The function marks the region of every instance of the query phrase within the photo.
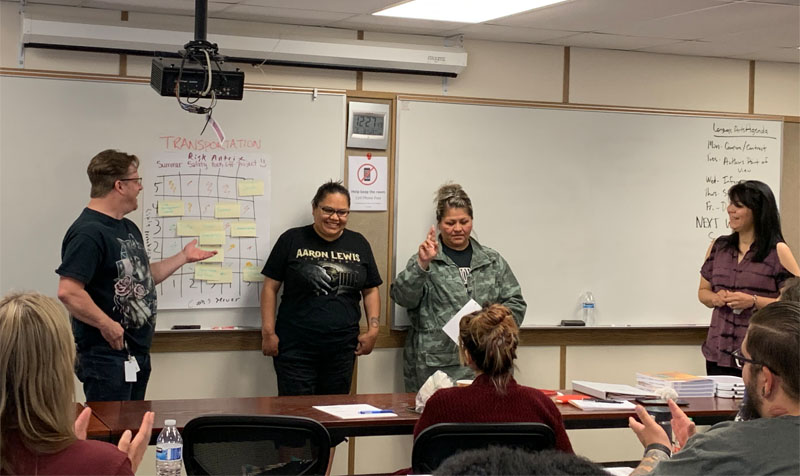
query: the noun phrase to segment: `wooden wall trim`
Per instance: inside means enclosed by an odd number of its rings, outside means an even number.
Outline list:
[[[612,327],[576,328],[545,327],[539,328],[523,328],[520,332],[520,345],[525,346],[599,346],[622,345],[698,345],[704,341],[708,328],[704,326],[692,326],[690,327]],[[209,330],[189,331],[157,331],[154,337],[151,352],[157,353],[166,352],[246,351],[261,350],[261,329],[214,331]],[[376,348],[402,348],[405,340],[405,332],[390,330],[388,334],[382,332],[377,341]]]
[[[748,113],[753,115],[755,108],[755,97],[754,99],[755,91],[755,83],[756,63],[753,59],[749,63],[748,91]]]
[[[565,46],[564,49],[563,63],[562,92],[562,103],[567,104],[569,103],[569,95],[570,73],[571,62],[570,58],[571,50],[569,46]]]

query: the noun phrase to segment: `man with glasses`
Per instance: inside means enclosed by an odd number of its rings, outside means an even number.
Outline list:
[[[99,153],[90,162],[87,171],[91,185],[90,202],[67,231],[62,244],[62,263],[55,272],[60,275],[58,297],[70,312],[77,350],[76,373],[83,385],[86,401],[143,400],[150,373],[149,350],[155,328],[156,312],[156,286],[184,264],[208,258],[216,253],[197,249],[195,239],[175,255],[157,263],[149,263],[140,230],[132,221],[123,217],[138,207],[137,197],[143,187],[138,172],[139,159],[133,155],[110,149]]]
[[[660,425],[641,407],[637,407],[636,413],[641,423],[630,417],[629,425],[645,447],[645,457],[631,475],[636,476],[647,474],[747,474],[800,474],[800,303],[779,301],[768,305],[753,315],[741,349],[731,352],[734,363],[741,368],[748,396],[745,403],[758,418],[753,420],[718,423],[702,434],[695,434],[694,423],[671,401],[672,425],[680,451],[672,455],[670,439]]]

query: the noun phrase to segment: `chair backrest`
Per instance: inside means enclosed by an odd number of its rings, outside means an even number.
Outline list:
[[[555,434],[548,425],[541,423],[514,423],[443,423],[432,425],[421,432],[414,442],[412,453],[412,469],[415,474],[430,474],[448,457],[460,451],[485,448],[494,445],[536,451],[555,447]]]
[[[315,420],[303,417],[230,415],[208,415],[193,419],[185,425],[182,435],[184,442],[184,462],[187,475],[286,475],[325,474],[330,456],[330,437],[325,427]]]

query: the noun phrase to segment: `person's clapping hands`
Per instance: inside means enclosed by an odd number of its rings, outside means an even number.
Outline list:
[[[142,422],[136,436],[132,438],[132,432],[129,430],[125,430],[118,443],[119,450],[125,453],[130,461],[132,470],[135,473],[141,461],[150,439],[154,422],[154,412],[149,411],[143,415]],[[91,416],[91,408],[87,407],[78,416],[74,424],[74,432],[77,439],[84,440],[87,438],[87,431]]]

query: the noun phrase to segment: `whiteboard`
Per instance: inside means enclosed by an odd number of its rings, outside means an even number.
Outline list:
[[[136,154],[142,162],[140,168],[145,184],[152,183],[152,161],[164,151],[166,137],[184,138],[209,147],[216,139],[210,128],[201,136],[205,117],[181,111],[173,98],[158,96],[147,84],[135,83],[0,76],[0,257],[0,292],[32,289],[51,295],[56,294],[58,278],[54,271],[60,263],[60,250],[64,233],[88,202],[90,187],[86,173],[88,162],[99,150],[114,148]],[[310,201],[319,185],[327,180],[342,178],[344,168],[345,98],[343,94],[319,94],[315,100],[310,92],[246,90],[243,101],[219,101],[213,115],[235,146],[252,141],[260,141],[259,155],[269,159],[271,209],[264,216],[271,244],[286,229],[312,221]],[[158,314],[157,329],[169,329],[173,324],[228,325],[260,325],[259,308],[229,308],[205,310],[163,310]],[[144,190],[138,208],[128,216],[143,230]],[[260,266],[270,250],[259,250]]]
[[[563,319],[578,319],[580,294],[591,290],[596,300],[596,325],[645,326],[708,324],[711,312],[696,299],[700,267],[709,244],[717,236],[729,233],[726,220],[727,188],[740,179],[762,180],[779,196],[782,135],[782,122],[776,121],[464,104],[403,100],[398,105],[396,186],[395,272],[403,269],[435,221],[433,194],[446,180],[461,184],[474,202],[474,238],[501,253],[519,279],[528,307],[523,326],[555,326]],[[395,305],[395,326],[408,323],[403,309]]]

